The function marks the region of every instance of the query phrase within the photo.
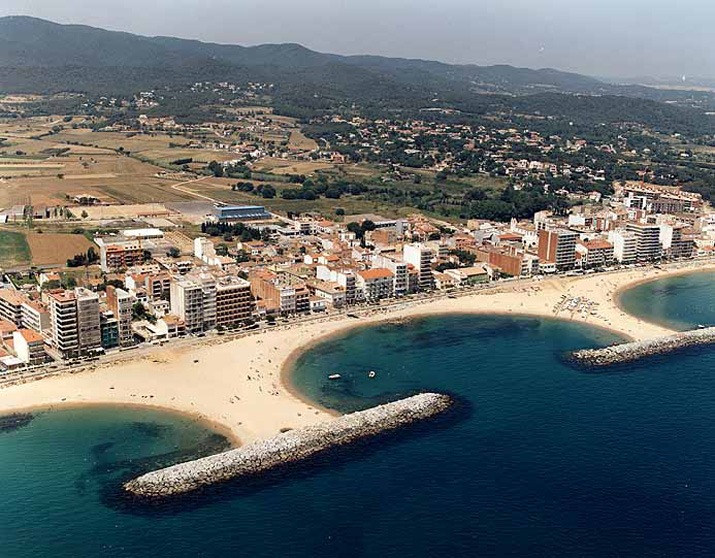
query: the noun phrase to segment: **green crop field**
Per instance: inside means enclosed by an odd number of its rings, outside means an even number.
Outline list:
[[[30,264],[30,249],[24,234],[19,232],[5,231],[0,231],[0,267],[4,268],[9,267],[26,264]]]

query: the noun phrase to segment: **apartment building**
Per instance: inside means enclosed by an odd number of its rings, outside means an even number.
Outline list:
[[[418,278],[418,284],[419,290],[431,290],[434,286],[434,278],[432,273],[431,264],[435,256],[434,251],[421,243],[407,244],[403,247],[403,259],[406,263],[410,264],[417,270]]]
[[[387,269],[393,274],[394,288],[394,296],[403,296],[409,293],[409,267],[408,263],[399,259],[395,256],[389,256],[381,254],[373,255],[372,263],[375,268],[383,268]]]
[[[635,263],[637,260],[637,244],[636,237],[634,233],[620,229],[609,232],[609,239],[613,245],[614,249],[614,259],[624,265]]]
[[[101,337],[99,295],[83,288],[78,288],[73,291],[53,291],[48,294],[50,313],[50,335],[53,346],[66,358],[71,358],[101,347]]]
[[[306,285],[313,296],[326,300],[327,304],[334,308],[340,308],[346,305],[346,295],[345,288],[334,282],[323,281],[319,280],[312,281],[308,281]]]
[[[316,275],[317,279],[326,282],[335,283],[340,286],[345,290],[345,303],[349,305],[355,303],[357,299],[356,274],[354,270],[349,268],[337,268],[327,265],[319,265],[316,269]]]
[[[49,293],[48,298],[50,311],[51,331],[51,340],[53,345],[61,354],[64,358],[75,356],[79,353],[77,302],[73,292],[69,291],[57,291]]]
[[[180,277],[175,277],[171,283],[170,309],[172,314],[182,321],[186,331],[193,333],[215,329],[219,326],[224,327],[246,320],[251,316],[253,309],[250,283],[238,277],[218,271],[214,272],[203,270]]]
[[[538,247],[538,256],[541,264],[552,264],[557,272],[573,269],[575,265],[575,259],[576,243],[578,236],[576,233],[565,229],[557,229],[553,230],[539,230],[538,235],[539,240]]]
[[[39,333],[50,331],[50,314],[48,308],[44,305],[35,301],[29,301],[23,303],[21,307],[21,326]]]
[[[487,263],[491,266],[498,269],[502,274],[512,277],[528,277],[534,274],[538,273],[538,257],[527,253],[513,246],[486,246],[470,249],[469,251],[475,254],[477,261]]]
[[[581,255],[581,259],[582,267],[587,268],[594,268],[605,267],[613,264],[614,260],[614,245],[604,240],[599,239],[583,242],[579,242],[576,247],[576,251]]]
[[[101,269],[105,272],[109,272],[128,268],[136,265],[140,265],[144,260],[144,251],[141,240],[134,239],[112,238],[96,238],[95,243],[100,247],[100,261]]]
[[[246,280],[233,276],[227,275],[219,279],[216,284],[216,327],[223,327],[230,326],[246,320],[251,317],[253,310],[253,305],[251,293],[251,284]]]
[[[42,336],[35,331],[28,329],[20,329],[13,332],[13,347],[18,359],[30,366],[43,365],[47,360],[47,355],[44,346],[44,340]]]
[[[250,275],[251,292],[254,297],[261,300],[267,311],[273,311],[285,314],[305,313],[310,311],[310,292],[305,284],[298,281],[287,282],[281,279],[274,273],[267,270],[258,270]]]
[[[636,257],[638,261],[654,261],[661,258],[662,254],[662,248],[660,242],[660,226],[655,224],[627,223],[626,230],[634,234],[636,242]]]
[[[693,257],[694,243],[692,239],[683,234],[685,227],[677,225],[663,224],[660,227],[660,235],[659,239],[663,250],[663,255],[672,259],[680,259]]]
[[[112,311],[106,311],[101,314],[100,319],[101,344],[103,348],[107,349],[119,346],[120,339],[119,326],[119,322]]]
[[[184,322],[185,326],[187,332],[192,333],[203,331],[204,327],[204,321],[203,302],[204,298],[202,286],[191,280],[182,278],[171,282],[171,312]]]
[[[358,291],[363,299],[369,301],[373,301],[394,296],[394,275],[389,269],[383,268],[375,268],[357,272],[357,285]]]
[[[130,293],[138,291],[142,289],[146,292],[147,300],[151,301],[164,298],[168,299],[170,295],[171,276],[165,272],[160,272],[156,273],[146,273],[127,275],[125,279],[125,285]]]
[[[0,319],[5,319],[19,326],[21,325],[22,315],[22,305],[29,300],[23,293],[9,289],[0,289]]]
[[[117,321],[118,327],[118,344],[123,347],[131,346],[133,343],[132,320],[133,306],[133,298],[127,291],[108,285],[106,291],[106,295],[107,303]]]
[[[87,351],[101,347],[100,310],[99,294],[84,288],[77,288],[75,291],[77,306],[78,328],[78,334],[79,346],[81,351]]]

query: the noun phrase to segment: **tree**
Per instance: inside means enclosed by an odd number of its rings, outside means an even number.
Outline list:
[[[328,187],[325,192],[325,197],[331,199],[338,199],[341,197],[342,193],[341,189],[338,186],[335,185]]]
[[[220,163],[219,164],[216,160],[210,162],[207,166],[207,170],[212,173],[216,177],[222,177],[224,173],[223,168]]]
[[[173,246],[167,250],[167,256],[174,258],[179,258],[181,254],[179,249]]]
[[[227,245],[223,243],[221,243],[216,245],[216,254],[220,256],[226,256],[228,255],[228,251],[229,249]]]
[[[83,210],[81,214],[81,216],[84,220],[85,219],[88,217],[88,212],[87,214],[86,210]]]
[[[364,220],[362,224],[362,227],[363,231],[372,231],[376,229],[376,226],[374,222],[370,220]]]
[[[357,238],[362,238],[363,234],[363,232],[362,228],[360,224],[356,222],[351,222],[347,224],[347,230],[355,234]]]
[[[140,320],[144,319],[147,313],[146,309],[142,302],[136,302],[132,308],[132,320]]]
[[[269,185],[267,185],[262,188],[261,195],[264,199],[270,199],[275,198],[276,194],[276,191],[274,187]]]
[[[335,214],[338,216],[344,216],[345,214],[345,209],[340,207],[339,207],[335,209]]]

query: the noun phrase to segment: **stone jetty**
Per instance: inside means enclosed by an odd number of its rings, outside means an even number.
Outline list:
[[[576,351],[572,355],[575,360],[590,366],[605,366],[630,362],[649,356],[671,352],[681,348],[715,343],[715,327],[689,331],[638,342],[632,342],[599,349],[588,349]]]
[[[256,475],[281,465],[299,461],[331,448],[344,445],[432,417],[447,410],[453,403],[451,396],[435,393],[425,393],[343,416],[320,424],[287,431],[269,439],[258,441],[242,447],[222,453],[169,467],[145,474],[125,484],[124,489],[135,496],[157,498],[186,493],[214,484],[240,477]]]

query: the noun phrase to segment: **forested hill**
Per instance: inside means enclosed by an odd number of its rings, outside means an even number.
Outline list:
[[[24,75],[32,74],[31,68],[51,68],[74,67],[93,69],[108,68],[163,68],[166,73],[185,71],[198,75],[200,69],[207,73],[220,68],[244,69],[244,73],[271,74],[269,70],[318,68],[339,70],[341,66],[357,67],[377,78],[407,85],[414,84],[437,86],[460,85],[489,91],[520,92],[531,90],[551,90],[586,93],[613,93],[612,86],[586,76],[549,69],[534,70],[502,65],[497,66],[453,65],[430,61],[401,59],[373,56],[343,56],[316,52],[296,44],[268,44],[250,47],[217,44],[166,37],[148,37],[78,25],[62,25],[39,19],[21,16],[0,17],[0,68],[24,69]]]
[[[169,87],[181,88],[199,81],[272,84],[273,103],[286,114],[305,118],[354,103],[389,115],[395,110],[417,111],[424,107],[446,107],[468,114],[528,112],[590,126],[603,122],[635,121],[663,130],[708,134],[714,132],[715,120],[704,112],[715,111],[715,96],[707,92],[668,91],[636,85],[612,85],[587,76],[550,69],[537,70],[505,66],[449,65],[441,62],[373,56],[344,56],[316,52],[296,44],[268,44],[250,47],[217,44],[166,37],[148,37],[78,25],[63,25],[31,17],[13,16],[0,18],[0,93],[47,93],[74,92],[101,96],[132,95],[138,92]]]

